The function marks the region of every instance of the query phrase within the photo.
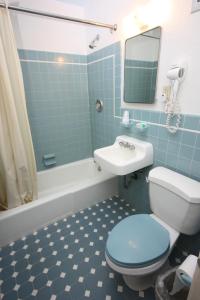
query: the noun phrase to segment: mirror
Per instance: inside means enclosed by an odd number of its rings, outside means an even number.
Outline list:
[[[145,32],[137,36],[127,39],[125,45],[124,77],[124,101],[130,103],[153,103],[155,100],[156,85],[160,43],[161,31],[161,27],[158,27]]]

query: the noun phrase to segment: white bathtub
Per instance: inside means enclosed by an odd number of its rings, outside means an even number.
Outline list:
[[[118,193],[118,186],[117,177],[103,171],[98,171],[97,167],[92,158],[87,159],[68,164],[44,171],[38,172],[38,183],[39,195],[38,200],[32,201],[34,202],[0,213],[0,247],[9,243],[30,233],[44,225],[63,216],[67,215],[94,204]]]

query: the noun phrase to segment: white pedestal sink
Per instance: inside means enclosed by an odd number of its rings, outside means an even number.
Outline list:
[[[94,151],[94,157],[96,161],[101,167],[101,168],[106,170],[116,175],[125,175],[133,172],[153,164],[153,147],[151,143],[145,142],[131,137],[125,136],[118,136],[116,139],[114,144],[110,146],[98,149]]]

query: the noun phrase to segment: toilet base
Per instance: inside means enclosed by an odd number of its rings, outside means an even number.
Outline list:
[[[168,260],[161,268],[155,272],[154,272],[150,274],[141,276],[127,275],[122,275],[125,282],[127,286],[131,289],[135,291],[139,291],[144,290],[155,285],[155,281],[156,281],[158,275],[164,272],[169,269],[169,265]]]

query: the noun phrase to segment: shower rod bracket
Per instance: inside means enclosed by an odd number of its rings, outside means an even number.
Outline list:
[[[113,31],[117,31],[117,24],[115,24],[114,23],[113,28],[110,29],[110,32],[113,33]]]

